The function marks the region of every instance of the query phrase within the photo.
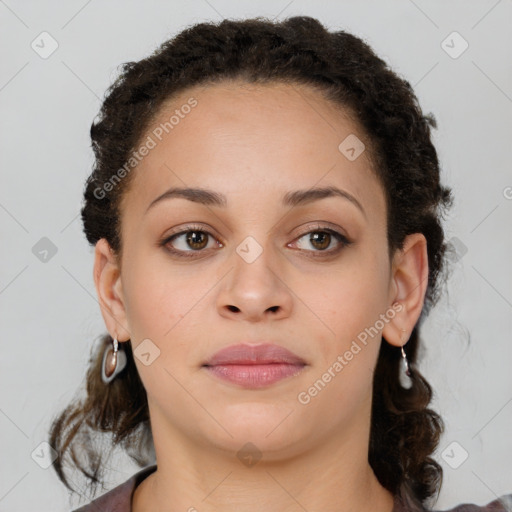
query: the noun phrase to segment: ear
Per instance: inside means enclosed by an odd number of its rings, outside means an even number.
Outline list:
[[[388,343],[395,346],[403,346],[407,341],[416,323],[420,317],[428,284],[428,262],[427,243],[423,233],[414,233],[406,237],[403,249],[396,252],[393,259],[390,289],[390,304],[398,303],[402,308],[395,304],[393,308],[397,313],[385,326],[382,332],[383,336]]]
[[[102,315],[106,326],[111,336],[119,341],[127,341],[130,337],[130,333],[128,328],[123,296],[121,276],[117,259],[106,239],[102,238],[95,244],[95,254],[93,274],[94,280]]]

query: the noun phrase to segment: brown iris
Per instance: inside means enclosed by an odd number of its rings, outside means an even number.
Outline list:
[[[316,232],[318,233],[311,234],[310,239],[311,243],[316,247],[319,249],[324,249],[328,247],[330,243],[331,239],[331,235],[329,233],[325,232]],[[320,246],[314,245],[319,242],[320,240]],[[327,243],[324,242],[327,241]]]
[[[207,243],[208,239],[208,234],[200,231],[190,231],[187,235],[186,240],[190,247],[194,249],[201,249],[205,247]],[[205,242],[204,244],[197,239],[202,237],[202,241]]]

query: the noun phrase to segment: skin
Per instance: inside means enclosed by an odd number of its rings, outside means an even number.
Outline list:
[[[133,511],[280,511],[392,511],[394,498],[378,482],[368,462],[372,379],[381,342],[402,346],[421,314],[427,283],[428,267],[425,237],[419,233],[408,236],[403,250],[387,258],[385,192],[372,170],[368,149],[351,162],[337,148],[350,133],[364,141],[366,136],[358,124],[307,86],[278,84],[252,85],[234,82],[189,89],[164,106],[148,133],[193,95],[199,104],[140,162],[121,204],[122,257],[119,262],[103,238],[95,247],[94,279],[106,327],[121,342],[130,339],[134,349],[148,337],[161,353],[149,366],[134,358],[147,394],[158,469],[134,490]],[[202,368],[206,359],[222,348],[239,342],[273,341],[303,358],[308,363],[300,373],[265,388],[248,390],[215,378]],[[396,303],[404,306],[307,405],[297,401],[298,394],[309,389],[365,329]],[[361,203],[364,213],[346,199],[331,197],[293,208],[282,206],[281,197],[290,191],[331,185],[347,191]],[[226,195],[227,207],[207,206],[179,198],[160,201],[146,213],[149,203],[173,186],[203,187]],[[178,258],[157,242],[187,227],[191,222],[212,235],[201,240],[192,258]],[[262,254],[249,264],[235,250],[248,235],[261,245]],[[345,247],[333,237],[315,244],[307,233],[322,231],[325,226],[336,230],[353,242]],[[263,457],[253,466],[244,465],[236,454],[248,441],[254,444]],[[193,253],[183,235],[166,246]],[[339,248],[339,252],[327,257],[325,251]]]

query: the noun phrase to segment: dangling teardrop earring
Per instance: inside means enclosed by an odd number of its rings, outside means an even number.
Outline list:
[[[126,354],[124,350],[119,350],[118,341],[115,337],[113,343],[113,348],[108,345],[104,352],[101,369],[101,374],[102,380],[105,384],[109,384],[125,367],[127,362]]]
[[[402,330],[401,341],[405,343],[401,346],[401,353],[402,357],[400,367],[399,379],[401,384],[403,388],[410,389],[412,386],[412,373],[404,350],[404,346],[408,340],[404,341],[404,337],[403,333],[407,330],[402,328],[401,332]]]

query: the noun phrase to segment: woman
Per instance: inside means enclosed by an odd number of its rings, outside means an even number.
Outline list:
[[[439,297],[447,249],[440,218],[453,201],[450,189],[440,183],[440,169],[429,131],[435,120],[423,114],[409,84],[397,76],[363,41],[345,32],[328,32],[315,18],[295,17],[275,23],[262,19],[198,24],[183,31],[145,60],[125,64],[122,75],[114,83],[91,130],[96,166],[86,185],[82,217],[87,240],[95,246],[94,281],[108,334],[101,340],[87,375],[87,397],[66,409],[53,423],[49,442],[61,455],[54,465],[60,478],[71,489],[62,464],[66,452],[92,483],[100,483],[105,461],[89,439],[94,431],[108,432],[144,468],[129,480],[81,509],[134,511],[177,510],[219,511],[366,510],[381,512],[427,510],[439,491],[443,470],[432,457],[443,429],[442,418],[428,407],[432,389],[415,366],[421,322]],[[505,511],[504,504],[496,500],[488,509]]]

